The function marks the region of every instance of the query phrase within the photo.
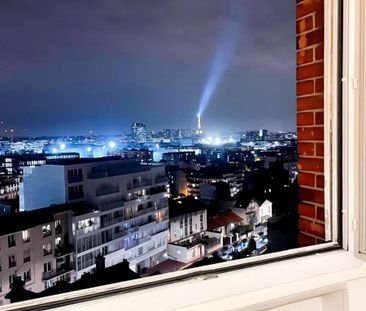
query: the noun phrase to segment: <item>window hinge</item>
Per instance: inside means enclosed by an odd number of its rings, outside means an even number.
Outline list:
[[[358,223],[356,219],[353,219],[352,224],[353,230],[357,230],[357,227]]]
[[[357,89],[358,87],[358,79],[355,77],[353,77],[352,80],[353,89]]]

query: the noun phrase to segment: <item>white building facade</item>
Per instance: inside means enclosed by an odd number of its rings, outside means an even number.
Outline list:
[[[95,262],[96,255],[101,254],[105,257],[106,267],[121,263],[125,258],[129,261],[131,270],[140,273],[164,260],[166,255],[169,228],[168,207],[168,180],[165,176],[165,167],[161,165],[142,165],[134,160],[114,158],[61,160],[35,168],[26,175],[22,186],[21,199],[23,210],[31,210],[37,208],[41,202],[44,206],[63,203],[79,203],[88,208],[75,211],[73,218],[72,234],[75,241],[75,249],[76,279],[80,278],[84,273],[93,273],[96,267]]]

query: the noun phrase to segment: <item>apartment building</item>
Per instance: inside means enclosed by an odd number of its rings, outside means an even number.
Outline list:
[[[20,277],[25,283],[25,289],[36,292],[40,292],[52,286],[58,281],[74,282],[74,266],[73,262],[74,258],[72,239],[69,233],[71,230],[71,211],[69,207],[64,205],[35,210],[30,212],[19,213],[0,217],[0,304],[4,304],[10,302],[5,299],[5,295],[10,291],[15,276]]]
[[[244,173],[243,170],[238,168],[234,166],[226,165],[217,165],[205,167],[197,171],[192,171],[187,174],[187,183],[188,195],[200,197],[200,188],[201,184],[213,183],[218,182],[225,182],[229,184],[230,192],[230,197],[236,197],[243,188]]]
[[[28,171],[21,186],[20,206],[22,210],[32,210],[40,206],[67,203],[79,204],[80,208],[74,209],[72,233],[76,246],[75,254],[76,272],[76,279],[80,278],[85,273],[93,273],[95,269],[95,257],[99,254],[105,256],[106,267],[121,263],[125,258],[129,261],[131,269],[137,272],[142,272],[164,260],[167,246],[169,228],[168,207],[168,180],[165,176],[165,167],[160,165],[144,165],[133,159],[122,159],[118,157],[106,157],[108,158],[88,159],[58,160]]]
[[[207,232],[207,208],[200,201],[191,197],[173,200],[170,202],[170,232],[168,248],[168,258],[188,264],[205,256],[222,247],[220,236],[221,235],[214,232]]]

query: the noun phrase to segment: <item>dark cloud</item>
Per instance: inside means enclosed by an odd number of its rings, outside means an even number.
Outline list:
[[[31,134],[63,134],[85,132],[92,127],[97,132],[117,132],[127,129],[132,121],[141,120],[147,123],[151,128],[186,127],[192,126],[218,37],[230,11],[234,9],[241,26],[238,48],[203,118],[206,126],[212,129],[244,129],[265,126],[280,129],[294,128],[295,120],[294,82],[295,78],[295,4],[293,0],[153,0],[75,0],[71,1],[1,0],[0,5],[0,96],[1,116],[11,127],[28,128]]]

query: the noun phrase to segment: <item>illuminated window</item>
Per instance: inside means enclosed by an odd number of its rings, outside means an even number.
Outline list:
[[[26,243],[30,241],[30,232],[27,230],[23,231],[22,232],[22,239],[23,243]]]
[[[46,237],[52,234],[51,229],[51,225],[50,224],[42,226],[42,229],[43,237]]]

